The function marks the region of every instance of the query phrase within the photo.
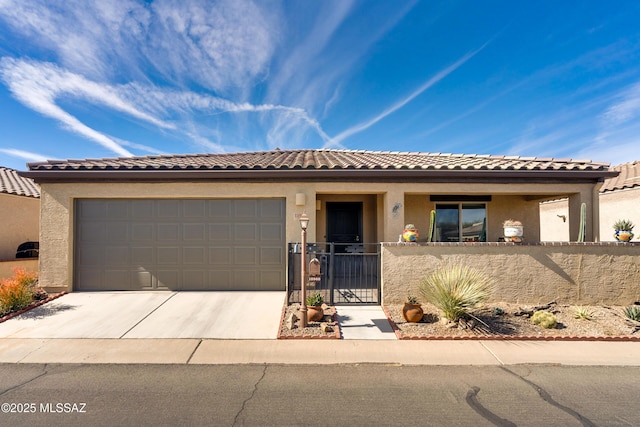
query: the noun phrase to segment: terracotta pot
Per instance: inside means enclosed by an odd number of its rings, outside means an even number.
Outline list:
[[[307,318],[308,322],[317,322],[322,320],[324,316],[324,311],[321,306],[308,306],[307,309]]]
[[[415,304],[405,303],[402,310],[402,314],[404,318],[407,322],[414,323],[420,322],[423,318],[424,312],[420,304]]]

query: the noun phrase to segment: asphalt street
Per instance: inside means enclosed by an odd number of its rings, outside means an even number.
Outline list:
[[[55,425],[118,425],[309,426],[541,426],[636,426],[640,417],[640,367],[602,367],[539,365],[487,366],[412,366],[371,364],[357,365],[210,365],[196,366],[174,365],[78,365],[2,364],[0,368],[0,425],[22,426]]]

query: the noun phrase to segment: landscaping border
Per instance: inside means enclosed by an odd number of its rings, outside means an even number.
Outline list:
[[[58,293],[48,297],[45,299],[31,304],[27,307],[21,310],[15,311],[8,314],[0,318],[0,323],[2,323],[24,313],[42,305],[58,298],[66,294],[67,294],[67,290],[62,292]]]
[[[618,342],[640,342],[640,336],[625,335],[613,336],[573,336],[569,335],[563,336],[559,335],[543,336],[515,335],[481,335],[465,336],[431,335],[426,336],[416,335],[405,335],[396,324],[386,307],[382,306],[384,312],[398,340],[421,340],[442,341],[446,340],[459,341],[475,341],[479,340],[486,341],[595,341]]]
[[[333,334],[323,335],[313,335],[309,334],[303,335],[282,335],[282,325],[284,324],[286,311],[288,304],[283,305],[280,322],[277,337],[277,339],[287,340],[296,339],[341,339],[341,333],[336,310],[335,307],[331,306],[332,314],[333,321],[335,325]]]

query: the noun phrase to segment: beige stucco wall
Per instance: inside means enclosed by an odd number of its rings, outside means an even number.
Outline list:
[[[626,305],[640,300],[640,244],[605,243],[601,244],[588,244],[566,243],[562,245],[541,245],[493,243],[493,244],[394,244],[383,245],[382,256],[382,280],[383,304],[402,303],[409,293],[419,296],[419,284],[424,277],[444,262],[466,265],[484,272],[495,280],[496,288],[491,300],[518,303],[546,303],[552,301],[571,304],[601,304]]]
[[[406,222],[417,222],[422,229],[426,230],[428,226],[429,205],[425,205],[429,194],[493,194],[494,198],[488,212],[490,238],[495,239],[502,233],[501,221],[508,218],[519,219],[525,223],[525,237],[530,241],[537,239],[537,210],[530,209],[536,198],[551,194],[590,193],[593,187],[588,184],[487,184],[433,183],[384,183],[294,182],[288,183],[190,182],[166,183],[41,183],[42,218],[40,225],[40,282],[49,289],[71,290],[73,271],[73,212],[74,198],[231,198],[274,197],[286,199],[286,240],[294,242],[300,240],[299,216],[304,210],[310,218],[308,241],[323,241],[325,232],[324,202],[329,201],[364,201],[364,240],[396,242]],[[296,205],[297,194],[304,194],[305,204]],[[316,209],[316,200],[320,200],[320,210]]]
[[[16,260],[0,261],[0,278],[8,278],[13,277],[14,273],[13,269],[18,268],[23,268],[28,271],[38,271],[38,259],[29,258],[31,259],[22,259]]]
[[[640,237],[640,187],[619,190],[599,194],[599,214],[600,242],[615,241],[613,234],[613,224],[620,219],[629,219],[636,225],[634,241],[638,241]],[[567,199],[540,203],[541,235],[541,241],[569,241],[569,221],[565,222],[557,215],[569,217],[569,203]]]
[[[613,225],[617,220],[624,219],[631,220],[635,225],[634,232],[635,236],[633,241],[640,241],[640,187],[634,188],[603,193],[600,196],[600,215],[601,237],[602,241],[614,241],[613,231]]]
[[[36,198],[0,193],[0,260],[4,260],[15,259],[17,247],[22,243],[29,241],[38,241],[39,233],[40,200]]]
[[[541,241],[556,241],[565,242],[569,241],[569,224],[568,219],[569,211],[567,198],[566,199],[540,203]]]

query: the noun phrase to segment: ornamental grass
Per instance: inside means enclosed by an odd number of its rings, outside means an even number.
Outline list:
[[[38,281],[36,272],[29,272],[22,268],[17,268],[13,270],[15,275],[8,279],[0,279],[0,315],[25,308],[34,301],[35,287]]]

